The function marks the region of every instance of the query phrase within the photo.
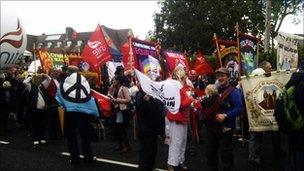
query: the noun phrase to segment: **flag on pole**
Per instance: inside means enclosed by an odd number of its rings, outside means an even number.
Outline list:
[[[200,75],[204,73],[213,73],[214,71],[209,61],[207,61],[203,54],[200,52],[198,52],[194,66],[194,70],[196,71],[196,74]]]
[[[172,73],[172,71],[176,68],[174,67],[181,66],[188,72],[189,70],[189,66],[188,62],[186,58],[186,55],[183,53],[167,51],[163,51],[163,55],[165,56],[166,62],[168,66],[170,72]]]
[[[97,101],[99,108],[102,112],[105,117],[106,117],[110,116],[111,110],[111,105],[110,107],[111,101],[110,103],[110,98],[94,90],[91,90],[91,94]]]
[[[90,38],[84,48],[83,51],[82,55],[81,55],[84,60],[89,63],[91,67],[96,68],[97,68],[108,61],[112,59],[112,57],[108,46],[103,33],[100,25],[98,25],[94,32],[91,34]]]

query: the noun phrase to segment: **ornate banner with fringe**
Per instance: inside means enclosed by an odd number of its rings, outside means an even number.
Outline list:
[[[265,75],[247,77],[243,76],[241,80],[243,90],[245,98],[247,112],[249,125],[249,131],[257,132],[264,131],[274,131],[279,130],[273,114],[274,113],[275,101],[279,96],[283,90],[284,86],[289,80],[293,71],[284,71],[282,72],[273,72],[270,77],[263,76]]]

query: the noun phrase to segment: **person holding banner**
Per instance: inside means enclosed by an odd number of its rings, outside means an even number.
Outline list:
[[[168,111],[167,116],[168,121],[169,119],[169,135],[170,139],[169,143],[169,147],[168,162],[167,161],[169,171],[174,171],[174,167],[178,167],[179,165],[182,169],[186,170],[187,168],[184,163],[185,159],[185,154],[187,139],[187,131],[189,119],[190,106],[193,101],[193,98],[192,98],[187,94],[186,89],[186,82],[187,78],[186,73],[183,67],[179,66],[178,66],[174,69],[173,73],[172,78],[179,81],[183,86],[180,90],[180,97],[181,101],[180,105],[179,110],[176,114],[174,114]]]
[[[139,164],[138,169],[145,171],[152,171],[154,167],[155,163],[156,154],[157,154],[158,135],[162,135],[164,131],[165,120],[163,115],[165,111],[165,108],[163,102],[146,94],[139,86],[139,90],[136,94],[135,99],[135,104],[136,110],[138,117],[138,126],[139,148]]]
[[[240,115],[243,109],[243,106],[240,91],[230,84],[230,71],[226,68],[220,68],[216,71],[217,77],[218,86],[217,90],[219,95],[215,102],[209,111],[210,115],[205,117],[205,121],[207,129],[206,145],[207,161],[208,170],[218,170],[219,163],[218,154],[219,149],[223,165],[223,170],[228,171],[233,170],[233,147],[232,140],[236,122],[236,117]],[[203,109],[208,104],[202,104]]]
[[[27,101],[28,111],[27,113],[31,127],[31,136],[32,134],[34,148],[38,146],[37,145],[46,143],[45,136],[45,130],[46,126],[45,123],[45,119],[47,111],[47,106],[48,102],[46,99],[45,94],[41,90],[44,85],[45,80],[42,79],[44,79],[46,75],[42,74],[35,74],[37,75],[30,76],[22,82],[26,85],[27,90],[29,94]]]
[[[263,142],[264,132],[250,132],[249,151],[249,160],[248,162],[252,165],[256,167],[265,167],[264,162],[262,159],[263,146],[262,144]],[[273,156],[280,156],[285,155],[284,152],[281,147],[281,139],[280,132],[276,131],[271,131],[272,144],[273,150]],[[252,71],[251,75],[265,75],[266,77],[270,77],[271,75],[272,70],[272,66],[270,62],[266,61],[262,61],[259,65],[259,67]],[[274,100],[271,100],[272,104],[274,104]],[[267,96],[267,94],[263,97]]]

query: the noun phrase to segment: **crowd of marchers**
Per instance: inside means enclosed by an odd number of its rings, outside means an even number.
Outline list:
[[[177,80],[182,86],[179,92],[180,96],[180,105],[177,113],[171,113],[161,101],[145,93],[133,73],[125,71],[121,65],[116,68],[115,76],[106,84],[102,84],[98,88],[81,73],[77,66],[65,66],[59,71],[51,70],[47,75],[41,70],[34,74],[30,74],[16,66],[7,70],[0,75],[0,125],[1,129],[0,136],[9,134],[9,117],[15,117],[14,121],[17,127],[24,129],[31,137],[33,148],[37,148],[52,139],[66,140],[69,153],[70,153],[69,164],[73,165],[88,164],[95,162],[94,151],[91,146],[93,139],[94,129],[91,124],[97,122],[102,128],[108,127],[114,131],[116,145],[112,150],[127,154],[132,148],[130,144],[130,137],[128,129],[134,126],[132,119],[136,122],[137,127],[136,132],[139,141],[138,170],[154,170],[159,141],[168,144],[168,152],[167,169],[171,171],[178,169],[187,170],[185,155],[187,143],[191,152],[195,153],[194,144],[201,130],[205,128],[206,136],[205,142],[207,165],[207,170],[234,170],[233,140],[240,131],[240,124],[244,125],[242,139],[249,143],[248,153],[248,162],[255,167],[265,167],[263,155],[263,141],[265,132],[249,132],[244,96],[240,83],[231,78],[231,72],[226,68],[220,68],[215,71],[215,78],[204,75],[196,75],[195,71],[186,72],[183,67],[177,66],[172,73],[169,79]],[[289,159],[291,168],[295,170],[304,170],[304,132],[289,135],[289,148],[283,148],[281,142],[281,136],[279,131],[271,131],[273,156],[284,156]],[[285,87],[298,86],[297,90],[296,103],[299,107],[300,112],[304,113],[303,105],[302,105],[304,89],[304,65],[300,65],[297,72],[293,73]],[[109,97],[111,104],[111,113],[105,116],[104,111],[99,108],[97,100],[91,95],[93,89]],[[263,74],[267,77],[271,75],[272,65],[264,60],[254,72],[256,74]],[[198,89],[202,91],[201,95],[194,93],[193,89]],[[60,112],[64,117],[64,123],[61,123]],[[81,151],[84,158],[82,162],[79,156]],[[162,81],[161,75],[154,81]],[[80,134],[81,143],[80,150],[78,143]]]

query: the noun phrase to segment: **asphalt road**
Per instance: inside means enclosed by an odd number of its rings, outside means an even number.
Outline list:
[[[85,170],[122,171],[136,170],[136,166],[138,159],[138,141],[133,139],[133,135],[131,128],[129,134],[131,141],[132,150],[128,153],[112,152],[115,145],[111,133],[107,135],[105,140],[92,143],[93,154],[97,157],[97,161],[91,165],[86,165],[82,164],[77,166],[68,165],[68,152],[65,138],[60,140],[48,141],[47,144],[42,145],[37,148],[33,148],[31,138],[24,129],[16,128],[15,124],[11,123],[8,132],[5,134],[0,136],[0,170],[6,171],[7,170]],[[267,171],[271,170],[278,171],[283,170],[284,166],[286,163],[286,158],[273,157],[270,136],[266,134],[264,144],[264,149],[266,168],[255,168],[248,163],[248,143],[243,144],[235,139],[234,153],[235,157],[234,161],[235,165],[235,170],[247,170],[245,171],[256,170]],[[189,149],[186,153],[186,163],[190,170],[197,171],[206,170],[206,162],[204,136],[202,136],[200,143],[196,144],[195,147],[196,155],[190,155]],[[166,168],[167,155],[168,151],[168,146],[159,140],[159,147],[157,157],[156,165],[155,167],[161,170]],[[283,136],[283,147],[287,148],[286,137]],[[201,135],[205,135],[203,131]]]

